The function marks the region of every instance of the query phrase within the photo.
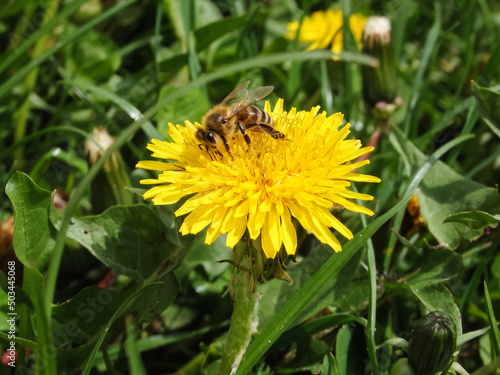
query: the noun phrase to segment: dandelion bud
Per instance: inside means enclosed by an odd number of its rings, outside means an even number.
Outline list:
[[[93,207],[95,212],[100,212],[112,205],[116,204],[129,205],[133,203],[133,199],[131,194],[127,189],[131,184],[126,165],[119,151],[115,151],[106,161],[103,169],[92,182],[92,193]],[[87,139],[85,143],[85,148],[91,165],[93,165],[112,144],[115,138],[109,134],[105,128],[95,128],[92,133],[92,140]]]
[[[362,37],[362,51],[367,54],[376,58],[379,60],[379,64],[376,68],[365,65],[362,67],[364,100],[370,107],[374,107],[378,102],[392,103],[396,97],[397,85],[396,72],[393,48],[391,42],[391,28],[390,21],[385,17],[374,16],[368,18],[364,27]]]
[[[103,10],[103,5],[100,0],[90,0],[85,3],[71,16],[71,20],[78,24],[83,24],[95,18],[101,14]]]
[[[428,314],[420,319],[417,325],[414,329],[410,337],[408,351],[408,362],[415,371],[416,375],[434,375],[436,372],[441,371],[445,368],[451,359],[456,346],[456,329],[453,321],[447,314],[437,311]]]

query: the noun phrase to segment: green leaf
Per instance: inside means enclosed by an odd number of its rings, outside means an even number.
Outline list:
[[[175,240],[176,238],[165,234],[166,230],[164,224],[147,205],[134,205],[132,206],[114,206],[99,215],[72,219],[68,233],[68,237],[80,243],[92,253],[95,257],[118,273],[128,276],[135,279],[144,280],[150,277],[169,257],[174,256],[183,251],[183,244]],[[62,216],[55,208],[51,210],[51,219],[57,229],[61,226]]]
[[[420,301],[428,311],[440,311],[449,315],[453,320],[456,326],[458,334],[462,332],[461,323],[461,317],[459,309],[453,297],[448,289],[442,284],[432,284],[430,285],[425,282],[421,282],[419,283],[411,284],[409,285],[412,292]]]
[[[481,87],[476,84],[473,80],[471,86],[472,86],[475,98],[476,98],[479,111],[484,121],[497,136],[500,137],[500,93],[489,88]]]
[[[137,316],[138,325],[151,322],[153,318],[165,311],[172,303],[175,299],[179,291],[179,284],[174,274],[171,272],[169,273],[165,273],[162,277],[155,280],[162,282],[153,286],[153,287],[146,289],[136,300],[131,309]]]
[[[443,223],[455,223],[455,227],[461,234],[464,238],[470,241],[474,241],[483,235],[486,228],[493,227],[497,227],[500,220],[500,215],[490,215],[489,213],[481,211],[470,211],[466,212],[463,212],[451,215],[444,220]]]
[[[490,330],[490,326],[488,326],[481,329],[476,330],[465,333],[463,335],[459,335],[457,338],[457,347],[461,346],[467,342],[482,336],[483,335]]]
[[[27,305],[31,309],[33,309],[33,303],[30,297],[19,285],[21,281],[16,279],[15,290],[15,295],[16,303],[22,303]],[[10,291],[7,277],[4,272],[0,272],[0,288],[7,293]],[[4,300],[7,304],[7,295]],[[18,274],[16,271],[16,275]]]
[[[326,353],[323,360],[323,365],[320,373],[324,375],[337,375],[339,374],[337,366],[336,360],[331,353]]]
[[[59,323],[55,330],[55,338],[64,334],[72,340],[81,340],[92,337],[99,333],[103,327],[107,324],[119,306],[134,292],[135,286],[132,285],[120,291],[113,291],[95,286],[85,288],[68,301],[53,307],[53,316]]]
[[[188,2],[177,0],[164,0],[164,8],[167,15],[170,19],[171,23],[176,34],[183,44],[187,44],[188,35],[191,30],[204,26],[218,20],[222,17],[219,8],[209,0],[199,0],[187,5]],[[190,11],[193,13],[190,14],[183,14]],[[204,15],[197,17],[196,15]],[[194,20],[195,24],[191,24]]]
[[[426,249],[422,257],[422,266],[407,277],[406,282],[409,285],[423,282],[429,284],[429,285],[439,283],[457,276],[460,272],[462,268],[462,260],[461,256],[447,249]]]
[[[406,282],[412,292],[429,311],[441,311],[449,315],[453,320],[457,327],[457,332],[461,333],[461,318],[459,310],[452,295],[442,282],[457,276],[461,272],[462,266],[462,257],[459,255],[447,249],[432,249],[425,252],[423,258],[422,266],[407,277]]]
[[[168,123],[177,124],[184,124],[185,119],[194,123],[195,121],[201,123],[202,118],[210,107],[210,104],[205,94],[200,89],[196,88],[191,90],[185,95],[176,99],[160,109],[157,116],[158,122],[158,131],[164,136],[168,130]],[[160,101],[167,97],[177,90],[174,86],[164,86],[161,90],[159,100]]]
[[[360,374],[364,373],[365,363],[367,360],[366,346],[362,332],[358,327],[353,327],[345,324],[339,331],[337,337],[335,350],[337,363],[340,374]]]
[[[18,258],[25,266],[36,269],[43,273],[47,268],[55,242],[56,231],[49,221],[48,213],[49,209],[52,205],[51,193],[40,188],[29,176],[22,172],[16,172],[9,180],[6,187],[6,193],[13,205],[15,221],[13,240],[14,249]]]
[[[244,26],[247,20],[247,15],[245,14],[241,16],[234,18],[230,18],[214,22],[199,28],[194,31],[194,36],[196,43],[196,50],[199,52],[206,48],[213,42],[222,37],[226,35],[231,31],[235,30]]]
[[[429,171],[422,181],[418,195],[421,213],[427,224],[430,231],[440,244],[450,249],[456,249],[460,244],[460,234],[452,223],[442,223],[448,216],[465,211],[480,210],[487,211],[493,215],[500,213],[500,196],[496,189],[487,187],[477,182],[468,179],[459,174],[439,160]],[[398,140],[401,147],[398,151],[404,153],[408,167],[414,170],[424,163],[426,156],[394,126],[392,133]]]
[[[78,41],[72,46],[70,58],[66,63],[70,66],[69,71],[74,75],[82,75],[90,78],[94,81],[100,81],[109,78],[113,73],[117,71],[121,64],[121,56],[119,50],[112,39],[105,35],[95,32],[91,32],[85,37]]]

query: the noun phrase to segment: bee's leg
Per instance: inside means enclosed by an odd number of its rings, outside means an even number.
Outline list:
[[[233,159],[233,157],[230,151],[230,148],[228,143],[225,137],[221,135],[221,137],[225,146],[227,152],[231,157],[232,161]]]
[[[282,132],[275,130],[272,126],[266,125],[268,124],[256,123],[258,124],[253,124],[247,127],[248,128],[254,127],[257,126],[264,131],[269,135],[275,139],[284,139],[286,138],[285,134],[281,133]]]
[[[285,134],[281,133],[281,132],[276,130],[272,127],[268,125],[264,124],[259,124],[260,127],[269,135],[275,139],[284,139],[286,138]]]
[[[211,149],[208,149],[210,148],[206,145],[203,145],[204,146],[206,151],[210,157],[211,160],[214,161],[214,157],[213,157]],[[200,149],[202,149],[202,147],[201,147],[202,145],[199,145]]]
[[[237,122],[239,129],[243,135],[244,138],[246,143],[249,145],[251,144],[251,141],[248,135],[244,126],[239,122]]]

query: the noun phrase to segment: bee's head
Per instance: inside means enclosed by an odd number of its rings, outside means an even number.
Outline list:
[[[209,131],[205,131],[201,129],[197,129],[199,130],[196,133],[196,138],[200,141],[207,145],[212,147],[216,147],[218,142],[218,140],[217,136],[213,133]]]

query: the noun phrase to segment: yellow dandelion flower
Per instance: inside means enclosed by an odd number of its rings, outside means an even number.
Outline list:
[[[295,254],[297,243],[296,229],[291,218],[296,218],[303,228],[313,233],[321,242],[329,245],[336,251],[341,251],[341,245],[332,232],[332,228],[348,239],[352,238],[352,232],[332,214],[330,208],[341,206],[354,212],[373,215],[373,211],[352,202],[348,199],[372,200],[373,196],[349,191],[351,181],[370,182],[381,182],[377,177],[355,173],[358,168],[369,163],[368,160],[350,163],[360,156],[372,151],[373,147],[361,147],[360,140],[348,140],[350,124],[341,127],[343,115],[339,113],[327,116],[326,112],[319,112],[319,106],[307,111],[297,111],[294,107],[288,112],[283,111],[283,102],[281,98],[272,111],[267,101],[264,108],[274,120],[276,129],[286,135],[286,140],[272,138],[266,133],[250,132],[251,143],[248,147],[240,133],[230,143],[231,155],[215,153],[209,154],[204,147],[200,147],[195,135],[201,124],[185,121],[185,126],[169,124],[169,134],[173,142],[154,140],[147,146],[153,157],[168,160],[172,162],[140,161],[136,167],[151,170],[162,171],[158,178],[142,180],[142,184],[158,185],[144,193],[144,199],[151,199],[155,205],[173,204],[183,197],[192,196],[175,212],[176,216],[187,215],[180,229],[182,235],[199,233],[210,223],[204,243],[211,244],[219,235],[227,233],[226,246],[233,248],[247,230],[251,239],[261,238],[262,248],[267,258],[274,258],[283,245],[288,254]]]
[[[328,9],[325,11],[317,11],[312,13],[310,17],[304,17],[299,31],[299,22],[292,22],[287,25],[287,32],[284,36],[291,41],[296,38],[297,32],[299,32],[298,38],[301,43],[310,43],[306,50],[322,49],[330,46],[331,52],[340,53],[343,49],[343,39],[342,28],[343,22],[341,10],[334,10]],[[367,18],[360,14],[352,14],[349,18],[349,26],[360,50],[362,46],[361,42],[362,32]]]

